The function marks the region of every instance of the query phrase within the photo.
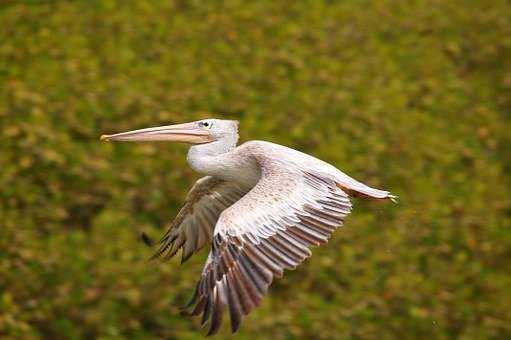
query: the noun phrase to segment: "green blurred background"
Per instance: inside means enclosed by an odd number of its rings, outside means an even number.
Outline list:
[[[165,263],[147,263],[152,251],[139,240],[142,231],[157,239],[182,203],[187,190],[198,177],[185,163],[185,145],[100,143],[98,137],[104,133],[211,117],[240,119],[242,140],[263,139],[287,145],[326,160],[361,181],[400,194],[400,205],[358,201],[344,227],[303,266],[275,282],[260,308],[247,317],[235,339],[353,338],[502,339],[511,337],[511,6],[510,1],[257,1],[55,1],[0,1],[0,337],[12,338],[195,339],[204,336],[197,319],[179,316],[179,309],[191,295],[208,251],[203,251],[181,267],[176,260]],[[228,326],[218,338],[230,338]]]

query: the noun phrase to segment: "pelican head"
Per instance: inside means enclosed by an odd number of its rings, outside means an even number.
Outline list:
[[[153,141],[166,141],[181,142],[191,144],[204,144],[226,139],[238,138],[238,122],[232,120],[210,119],[205,119],[188,123],[163,126],[140,129],[108,135],[102,135],[100,140],[107,141],[128,141],[132,142]]]

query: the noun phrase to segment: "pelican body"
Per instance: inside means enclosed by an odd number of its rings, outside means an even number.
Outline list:
[[[143,129],[102,136],[103,141],[172,141],[192,144],[186,160],[195,171],[206,176],[198,180],[188,193],[185,204],[162,237],[159,248],[152,258],[170,259],[181,249],[181,262],[185,261],[204,246],[211,245],[211,249],[193,297],[185,308],[191,315],[202,315],[202,325],[209,323],[209,335],[217,333],[222,323],[223,311],[227,309],[230,316],[232,332],[236,332],[240,328],[241,319],[259,305],[274,277],[282,277],[284,269],[294,269],[311,255],[310,248],[326,242],[334,230],[343,224],[352,207],[350,197],[355,196],[383,200],[389,199],[395,201],[396,197],[387,191],[372,188],[350,177],[330,164],[294,149],[264,141],[250,141],[238,146],[238,122],[231,120],[207,119],[189,123]]]

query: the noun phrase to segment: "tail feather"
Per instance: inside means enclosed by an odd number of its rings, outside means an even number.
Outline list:
[[[366,185],[344,174],[340,180],[336,181],[338,186],[344,191],[348,193],[350,196],[357,197],[363,197],[377,199],[389,199],[396,204],[398,200],[398,196],[392,194],[388,191],[373,188]]]

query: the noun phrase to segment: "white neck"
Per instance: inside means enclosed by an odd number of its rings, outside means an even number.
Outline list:
[[[205,144],[195,145],[190,148],[187,156],[187,160],[192,169],[200,173],[210,175],[219,175],[225,169],[226,165],[222,156],[235,148],[238,140],[238,134],[226,135],[219,139],[213,142]]]

